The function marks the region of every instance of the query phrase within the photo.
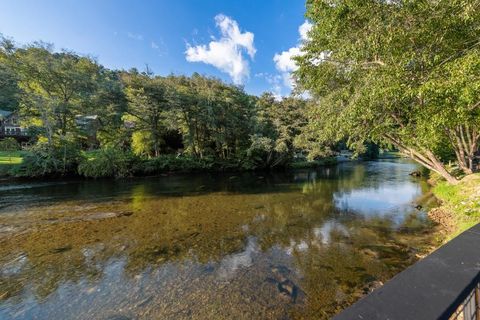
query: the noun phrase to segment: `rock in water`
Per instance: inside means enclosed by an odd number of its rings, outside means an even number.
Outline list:
[[[280,283],[286,281],[288,278],[289,273],[290,275],[290,271],[287,267],[283,266],[276,266],[271,268],[272,273],[275,280]]]
[[[383,286],[383,282],[378,280],[374,280],[366,285],[363,289],[364,294],[368,294],[379,288]]]
[[[271,278],[267,278],[267,281],[278,284],[276,285],[281,295],[285,297],[290,298],[293,303],[295,303],[299,294],[301,291],[295,283],[288,277],[291,272],[287,267],[283,266],[273,266],[271,270],[273,277]]]
[[[282,294],[291,298],[294,303],[295,303],[298,295],[298,289],[297,287],[292,281],[288,279],[281,283],[278,283],[278,289],[280,292]]]
[[[422,175],[422,173],[421,172],[417,170],[418,171],[414,171],[409,174],[410,176],[417,177],[421,177]]]
[[[55,248],[51,249],[50,252],[55,254],[57,253],[61,253],[69,251],[73,248],[72,247],[71,245],[67,245],[63,247]]]
[[[131,320],[130,318],[124,315],[114,315],[107,317],[106,320]]]

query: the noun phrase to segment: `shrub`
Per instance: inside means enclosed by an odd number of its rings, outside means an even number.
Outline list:
[[[68,141],[62,141],[52,145],[50,145],[44,142],[39,142],[28,150],[21,165],[20,165],[14,170],[13,174],[17,176],[32,177],[38,177],[50,175],[63,175],[75,172],[80,156],[77,145]]]
[[[163,172],[174,171],[183,171],[183,172],[208,170],[214,167],[216,163],[212,158],[207,157],[201,158],[197,158],[190,156],[179,156],[168,154],[164,155],[143,161],[137,168],[137,171],[144,174],[155,174]]]
[[[6,139],[0,141],[0,151],[17,151],[21,149],[21,147],[19,143],[13,138],[9,137],[10,138],[4,138]]]
[[[84,153],[78,166],[78,173],[86,177],[96,178],[105,177],[124,177],[132,175],[132,171],[136,161],[137,160],[134,155],[129,152],[126,152],[117,148],[107,147],[102,149],[91,152]]]

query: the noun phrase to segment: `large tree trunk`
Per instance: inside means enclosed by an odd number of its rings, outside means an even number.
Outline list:
[[[386,135],[386,138],[397,148],[404,154],[419,163],[423,166],[437,173],[443,177],[448,183],[452,184],[456,184],[460,181],[454,177],[445,167],[443,163],[434,155],[432,151],[424,149],[417,148],[417,149],[407,146],[398,139],[390,135]]]
[[[474,164],[474,158],[479,146],[480,132],[475,129],[465,125],[455,127],[454,129],[447,129],[447,133],[450,139],[451,144],[455,153],[459,167],[466,175],[471,174],[475,171]]]

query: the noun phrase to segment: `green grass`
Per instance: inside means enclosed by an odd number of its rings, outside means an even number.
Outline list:
[[[448,211],[453,213],[456,220],[457,230],[451,237],[453,237],[480,222],[480,173],[467,176],[462,179],[458,185],[451,185],[443,181],[438,183],[434,188],[433,191],[436,197],[442,201],[442,206]]]
[[[22,163],[25,152],[21,151],[0,151],[0,165],[4,165],[5,164],[9,165],[13,165]]]
[[[6,176],[11,174],[11,170],[18,166],[19,165],[23,162],[23,158],[26,153],[25,151],[0,151],[0,176]]]

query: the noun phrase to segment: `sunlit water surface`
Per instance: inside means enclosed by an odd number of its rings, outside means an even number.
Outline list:
[[[175,175],[142,179],[0,184],[0,319],[7,319],[292,319],[328,318],[358,299],[381,281],[385,281],[416,261],[415,254],[432,245],[435,237],[434,230],[424,211],[435,202],[429,195],[426,183],[408,176],[417,166],[404,160],[385,160],[365,163],[346,163],[321,169],[271,174],[215,174]]]

